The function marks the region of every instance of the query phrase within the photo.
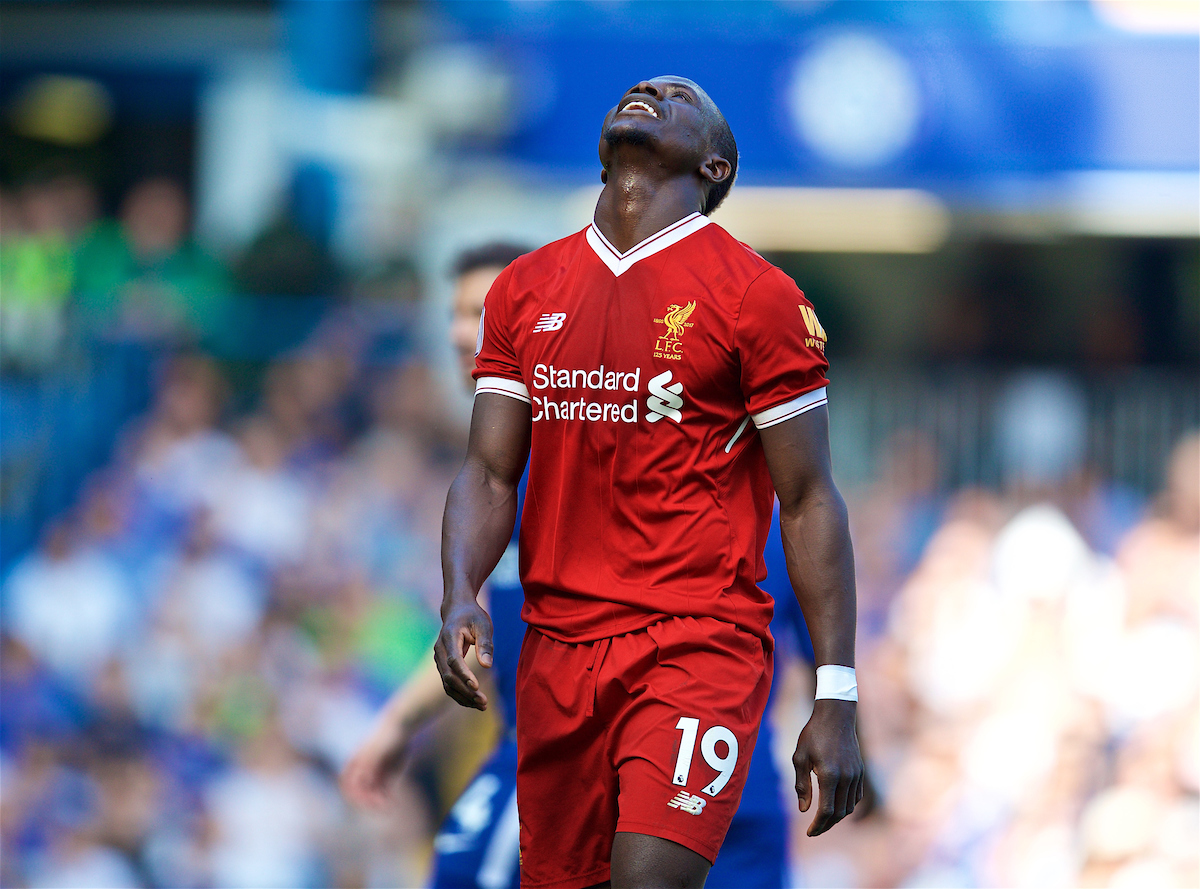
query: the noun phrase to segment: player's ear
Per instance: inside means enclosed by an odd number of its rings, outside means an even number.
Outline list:
[[[707,155],[701,165],[699,173],[705,179],[714,184],[718,184],[724,181],[731,175],[732,165],[727,159],[714,152]]]
[[[607,170],[603,168],[602,169],[600,176],[602,184],[607,184]]]

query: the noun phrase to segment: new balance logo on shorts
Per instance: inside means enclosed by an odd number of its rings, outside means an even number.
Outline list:
[[[695,815],[701,814],[706,804],[706,800],[698,796],[691,794],[686,791],[680,791],[675,797],[668,802],[668,807],[680,809],[690,814]]]
[[[567,314],[560,312],[550,313],[542,314],[532,331],[534,333],[561,330]]]

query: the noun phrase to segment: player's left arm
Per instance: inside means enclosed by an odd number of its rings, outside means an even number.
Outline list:
[[[846,506],[832,478],[827,409],[822,405],[776,425],[760,429],[761,440],[780,503],[780,527],[789,578],[810,631],[817,666],[828,665],[854,666],[856,603],[853,556]],[[856,702],[821,698],[814,703],[813,715],[799,737],[793,760],[796,770],[796,787],[801,811],[808,811],[812,800],[811,773],[816,772],[819,784],[819,802],[816,816],[807,833],[811,836],[823,833],[855,809],[864,792],[864,767],[855,730]]]

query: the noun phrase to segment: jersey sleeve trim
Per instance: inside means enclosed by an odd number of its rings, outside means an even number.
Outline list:
[[[771,427],[822,405],[828,404],[826,387],[822,387],[804,394],[783,404],[772,407],[751,416],[756,428],[761,429]]]
[[[527,387],[521,382],[500,377],[482,377],[477,380],[475,395],[487,393],[504,395],[531,404],[531,399]]]

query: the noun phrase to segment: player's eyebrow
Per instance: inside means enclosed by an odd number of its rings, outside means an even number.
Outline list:
[[[682,89],[688,93],[694,98],[698,100],[699,97],[695,89],[689,84],[679,81],[666,81],[666,85],[672,88],[677,88]]]
[[[685,91],[691,98],[692,104],[703,112],[708,113],[716,109],[702,89],[690,81],[666,79],[657,82],[661,83],[665,89],[679,89]]]

